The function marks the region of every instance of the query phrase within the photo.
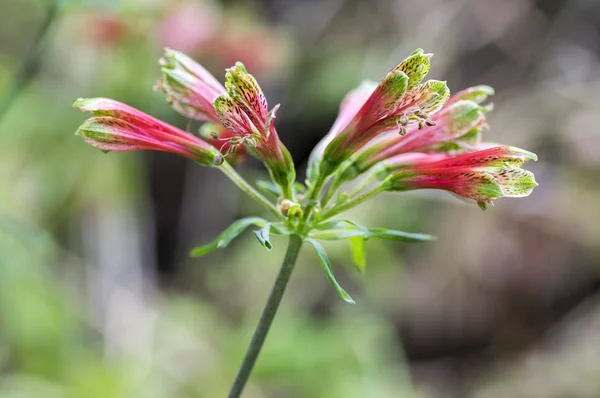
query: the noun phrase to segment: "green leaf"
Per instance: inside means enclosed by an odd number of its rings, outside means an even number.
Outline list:
[[[394,230],[383,228],[369,228],[370,233],[370,237],[408,242],[413,242],[432,241],[437,239],[435,236],[427,234],[417,233],[411,233],[402,231]]]
[[[335,278],[333,274],[331,265],[327,255],[324,248],[320,243],[313,239],[308,238],[304,240],[312,244],[330,283],[336,291],[341,298],[348,303],[355,304],[354,300],[350,297],[346,291],[339,285]]]
[[[355,236],[349,238],[349,242],[351,250],[353,260],[359,272],[363,272],[366,268],[366,261],[365,240],[363,237]]]
[[[256,237],[263,247],[264,247],[269,251],[273,250],[272,249],[272,245],[269,239],[270,238],[269,236],[271,227],[271,223],[267,222],[261,229],[253,231]]]
[[[257,225],[262,226],[267,222],[265,219],[257,217],[246,217],[248,218],[243,218],[234,222],[212,242],[203,246],[199,246],[191,250],[190,256],[195,257],[199,257],[211,252],[216,249],[225,247],[242,232],[251,225]]]
[[[323,231],[311,231],[308,235],[312,238],[326,240],[340,240],[358,236],[366,239],[370,237],[370,232],[357,229],[331,229]]]
[[[334,228],[322,231],[316,230],[310,232],[309,236],[312,238],[327,240],[337,240],[346,239],[354,237],[361,237],[364,239],[377,238],[410,242],[432,241],[436,239],[434,236],[426,234],[416,233],[412,233],[382,228],[360,229],[347,229]]]
[[[352,220],[348,220],[344,219],[345,220],[336,220],[328,221],[318,224],[313,228],[320,230],[325,230],[338,228],[340,225],[347,224],[345,229],[354,230],[354,229],[363,231],[364,233],[368,235],[369,229],[361,224]]]
[[[269,181],[263,180],[257,180],[256,182],[256,186],[264,192],[270,194],[271,194],[276,197],[282,196],[279,187],[275,184]]]

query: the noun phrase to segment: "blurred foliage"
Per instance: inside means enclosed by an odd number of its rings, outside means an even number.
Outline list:
[[[234,219],[253,213],[253,205],[237,195],[223,178],[178,159],[156,154],[101,154],[72,135],[85,116],[70,107],[77,97],[104,96],[120,100],[185,129],[187,124],[151,89],[159,75],[157,61],[164,45],[187,51],[218,76],[238,58],[257,76],[271,103],[282,103],[277,129],[301,168],[311,147],[328,131],[343,95],[365,78],[377,80],[416,46],[436,54],[431,77],[448,81],[452,90],[487,82],[497,89],[488,140],[515,144],[537,152],[541,160],[532,167],[541,186],[526,201],[503,201],[485,213],[442,194],[385,196],[356,210],[352,217],[373,225],[438,235],[438,242],[412,245],[367,241],[367,268],[363,275],[355,271],[346,242],[327,245],[337,278],[358,303],[348,307],[332,292],[312,252],[306,248],[245,396],[252,397],[561,397],[596,398],[598,394],[599,263],[600,137],[596,127],[600,113],[600,8],[597,0],[534,0],[310,1],[58,0],[58,11],[41,40],[36,38],[51,2],[43,0],[0,1],[0,103],[8,105],[0,118],[0,397],[62,397],[217,397],[226,395],[282,257],[285,239],[273,237],[274,250],[267,254],[248,231],[226,249],[199,260],[186,257],[190,247],[209,241]],[[240,172],[255,177],[264,174],[250,161]],[[16,92],[19,76],[29,77]]]

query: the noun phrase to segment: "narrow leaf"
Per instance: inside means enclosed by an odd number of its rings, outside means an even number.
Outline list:
[[[346,223],[346,229],[357,229],[362,231],[368,234],[369,229],[361,224],[352,220],[348,220],[344,219],[345,220],[336,220],[328,221],[318,224],[314,229],[322,230],[333,229],[338,228]]]
[[[366,268],[366,258],[365,243],[365,239],[359,236],[349,237],[349,242],[353,259],[354,262],[359,272],[363,272]]]
[[[251,225],[264,225],[267,220],[257,217],[246,217],[248,218],[243,218],[234,222],[212,242],[203,246],[199,246],[191,250],[190,256],[195,257],[202,256],[218,248],[224,248],[235,238],[242,232]]]
[[[327,255],[324,248],[320,243],[313,239],[307,238],[306,241],[312,244],[328,279],[330,283],[336,291],[341,298],[348,303],[355,304],[354,300],[350,297],[346,291],[339,285],[335,278],[333,274],[331,265]]]
[[[267,222],[261,229],[253,231],[256,237],[263,247],[264,247],[269,251],[273,250],[272,249],[272,245],[270,241],[270,235],[269,237],[271,227],[271,223]]]
[[[364,239],[368,239],[371,236],[369,231],[367,231],[356,229],[328,229],[330,230],[321,231],[315,230],[310,232],[309,235],[312,238],[326,240],[340,240],[349,238],[354,237],[360,237]]]
[[[414,242],[431,241],[436,240],[436,237],[432,235],[419,233],[411,233],[402,231],[386,229],[387,228],[373,228],[369,229],[371,238],[378,238],[385,239],[402,241],[407,242]]]
[[[337,240],[346,239],[354,237],[361,237],[364,239],[377,238],[402,241],[407,242],[414,242],[431,241],[436,239],[434,236],[426,234],[416,233],[412,233],[382,228],[360,229],[345,229],[335,228],[321,231],[319,230],[314,230],[310,232],[309,237],[324,240]]]

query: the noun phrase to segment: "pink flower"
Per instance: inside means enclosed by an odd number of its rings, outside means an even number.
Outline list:
[[[219,120],[213,108],[212,103],[217,97],[226,93],[225,89],[206,69],[183,53],[170,49],[165,49],[165,55],[160,59],[162,78],[157,84],[155,88],[163,91],[167,96],[167,101],[177,112],[190,119],[219,123]]]
[[[102,98],[93,98],[91,99],[78,99],[73,105],[81,110],[92,112],[93,117],[85,121],[76,132],[89,144],[105,151],[119,151],[154,150],[174,153],[194,160],[201,164],[214,166],[223,163],[223,157],[217,149],[200,139],[175,127],[163,122],[127,105],[114,100]]]
[[[387,190],[396,191],[404,191],[418,189],[440,189],[449,191],[466,198],[474,200],[483,208],[494,200],[501,197],[521,197],[528,196],[537,185],[532,173],[520,168],[522,164],[530,160],[537,160],[537,156],[530,152],[517,148],[503,146],[465,154],[441,160],[431,161],[425,157],[420,159],[413,165],[402,169],[391,175],[384,181],[382,186]]]
[[[207,142],[217,148],[227,159],[230,164],[235,165],[242,163],[248,157],[248,150],[246,146],[241,143],[242,139],[238,136],[230,131],[220,124],[206,123],[200,127],[200,136]]]
[[[397,130],[392,130],[383,134],[374,140],[365,148],[356,154],[349,172],[348,178],[351,178],[367,170],[377,163],[404,153],[421,152],[474,151],[480,139],[480,133],[487,128],[486,117],[487,108],[479,104],[486,100],[488,96],[493,94],[493,89],[488,86],[477,86],[462,91],[450,97],[446,104],[431,118],[435,125],[420,131],[417,126],[413,125],[406,127],[406,135],[400,135]]]
[[[317,176],[319,163],[321,162],[325,149],[333,139],[339,135],[342,131],[352,120],[371,95],[377,86],[377,83],[370,81],[364,81],[356,88],[348,93],[341,103],[338,115],[332,127],[325,137],[318,143],[310,154],[307,171],[308,179],[315,180]]]
[[[325,175],[331,174],[340,164],[382,132],[398,128],[403,134],[408,126],[414,124],[423,129],[425,125],[430,126],[436,124],[430,117],[442,107],[448,98],[449,91],[445,82],[432,80],[420,83],[429,70],[431,54],[424,54],[422,49],[417,49],[409,57],[389,72],[382,82],[378,85],[360,109],[333,140],[325,148],[320,172]]]
[[[242,63],[238,62],[235,66],[227,69],[225,86],[227,93],[216,98],[213,104],[216,113],[223,126],[241,138],[240,140],[257,153],[259,158],[265,163],[273,179],[282,189],[286,198],[291,197],[292,185],[295,179],[295,171],[292,159],[287,149],[279,139],[274,124],[276,112],[280,105],[277,105],[269,111],[267,101],[263,93],[253,76],[249,74]]]

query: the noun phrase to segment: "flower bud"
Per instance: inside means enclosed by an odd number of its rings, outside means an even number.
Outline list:
[[[94,98],[90,99],[78,99],[73,105],[81,110],[91,112],[94,116],[83,123],[76,132],[89,144],[105,151],[119,151],[154,150],[174,153],[194,160],[202,164],[210,166],[218,165],[223,162],[223,157],[217,149],[200,139],[177,128],[152,117],[136,109],[117,101],[103,98]]]
[[[213,100],[226,92],[224,87],[205,69],[185,54],[167,48],[163,57],[160,61],[162,78],[157,84],[155,88],[164,92],[167,96],[167,101],[177,112],[190,119],[200,120],[218,123],[218,119],[212,105]]]
[[[497,147],[466,154],[441,160],[430,161],[426,159],[421,159],[420,164],[404,168],[388,177],[383,183],[384,188],[391,191],[404,191],[428,188],[445,190],[475,201],[484,207],[488,203],[501,197],[521,197],[528,196],[537,185],[532,173],[520,168],[522,164],[530,160],[537,160],[537,156],[533,153],[514,147]]]
[[[497,147],[440,160],[429,161],[427,158],[421,159],[419,164],[404,168],[388,177],[383,183],[382,188],[392,191],[403,191],[426,188],[447,190],[463,197],[474,200],[479,203],[481,207],[500,197],[527,197],[537,185],[533,173],[519,168],[522,164],[530,160],[537,160],[537,156],[531,152],[513,147]]]

